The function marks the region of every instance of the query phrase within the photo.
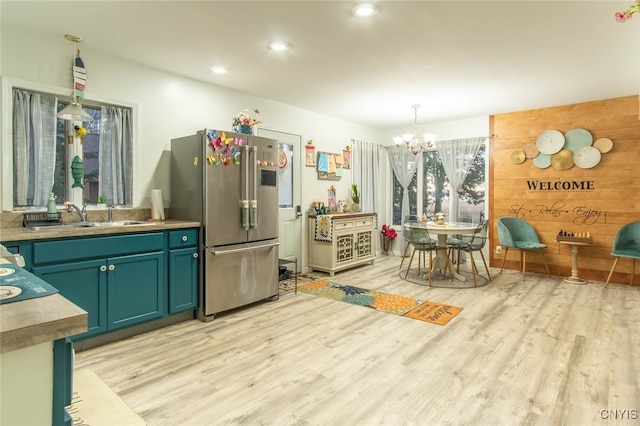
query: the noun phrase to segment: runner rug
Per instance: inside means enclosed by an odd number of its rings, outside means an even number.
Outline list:
[[[299,286],[300,291],[323,297],[366,307],[381,311],[437,324],[444,325],[459,313],[463,308],[427,301],[423,301],[410,297],[396,295],[347,285],[343,285],[326,280],[319,280],[314,282]]]
[[[90,369],[81,369],[73,372],[73,389],[72,404],[66,408],[73,420],[73,425],[110,426],[114,425],[143,426],[147,423],[140,417]]]
[[[290,291],[294,291],[295,285],[295,275],[291,274],[290,276],[279,281],[279,287],[281,291],[286,292]],[[320,278],[310,275],[303,273],[297,273],[297,285],[299,286],[310,283],[314,282],[320,279]]]

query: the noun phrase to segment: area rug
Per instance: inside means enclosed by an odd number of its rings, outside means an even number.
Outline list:
[[[414,298],[390,294],[347,285],[343,285],[325,279],[297,287],[300,291],[331,299],[358,305],[397,315],[403,315],[420,305],[422,302]]]
[[[463,308],[449,305],[426,301],[414,309],[404,314],[403,316],[429,322],[440,325],[444,325],[446,324],[459,313],[463,310]]]
[[[73,389],[72,404],[66,408],[73,420],[73,425],[109,426],[116,425],[139,426],[146,425],[145,421],[141,418],[90,369],[82,369],[73,372]]]
[[[294,291],[295,287],[295,275],[292,275],[287,278],[279,281],[279,287],[281,291],[285,292],[290,291]],[[303,273],[297,273],[297,280],[298,286],[305,284],[311,283],[319,280],[320,278],[310,275]]]

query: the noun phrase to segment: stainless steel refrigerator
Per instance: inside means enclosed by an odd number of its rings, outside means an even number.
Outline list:
[[[202,252],[199,318],[206,321],[213,319],[216,314],[270,298],[274,301],[278,296],[278,182],[277,176],[278,142],[272,139],[217,130],[206,129],[193,135],[171,140],[171,218],[202,222],[201,243]]]

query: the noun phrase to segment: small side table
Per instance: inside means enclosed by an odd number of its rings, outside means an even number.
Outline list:
[[[564,282],[572,284],[577,284],[582,285],[588,283],[578,276],[578,246],[583,246],[593,244],[590,242],[568,241],[560,241],[555,241],[561,244],[571,245],[572,257],[572,261],[571,276],[564,278]]]
[[[294,259],[278,259],[278,263],[280,267],[280,265],[294,264],[295,266],[293,273],[294,271],[294,285],[295,293],[293,294],[297,294],[298,275],[297,268],[297,258],[292,258]]]

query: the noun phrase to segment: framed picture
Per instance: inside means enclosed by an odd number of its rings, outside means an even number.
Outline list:
[[[343,161],[342,168],[345,169],[350,169],[351,167],[351,151],[349,150],[343,150]]]
[[[305,145],[305,165],[308,167],[315,167],[316,165],[315,150],[315,146],[313,145]]]

